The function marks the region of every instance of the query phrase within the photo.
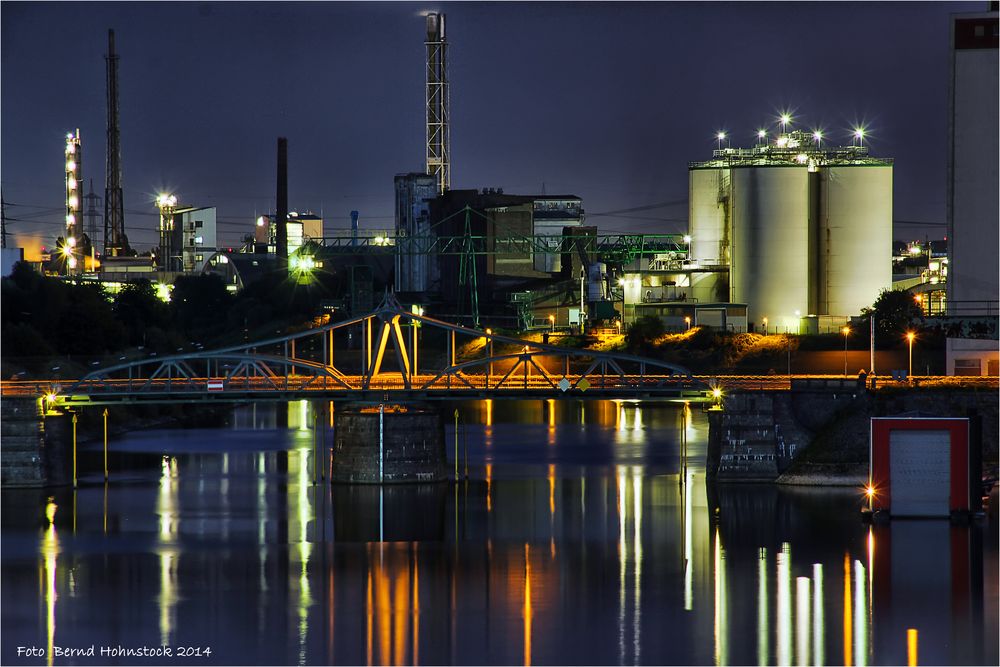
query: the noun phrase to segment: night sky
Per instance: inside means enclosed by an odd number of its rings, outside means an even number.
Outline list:
[[[114,28],[120,60],[120,109],[126,230],[133,245],[143,250],[155,243],[155,193],[173,190],[183,204],[218,207],[221,244],[236,245],[258,215],[274,208],[276,137],[288,136],[290,208],[324,215],[328,230],[349,227],[349,211],[358,209],[365,228],[392,229],[393,174],[424,169],[424,10],[447,13],[451,91],[453,188],[500,187],[513,194],[575,194],[583,198],[589,221],[605,231],[678,232],[686,230],[687,162],[709,159],[719,129],[728,131],[735,145],[752,146],[757,127],[775,128],[779,111],[791,110],[794,127],[821,128],[830,140],[850,144],[849,131],[858,122],[867,126],[873,155],[895,158],[894,213],[897,239],[944,236],[948,135],[949,13],[984,10],[986,3],[664,3],[15,3],[2,3],[2,184],[11,231],[30,256],[63,231],[63,153],[65,133],[80,127],[83,141],[85,191],[103,193],[105,182],[105,61],[108,28]],[[938,223],[933,226],[899,225],[900,221]]]

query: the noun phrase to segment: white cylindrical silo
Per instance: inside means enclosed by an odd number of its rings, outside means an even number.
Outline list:
[[[728,189],[728,168],[698,168],[689,169],[689,234],[691,238],[689,249],[689,260],[697,261],[700,265],[724,263],[728,250],[724,245],[726,214],[726,205],[722,200]]]
[[[770,330],[797,332],[799,317],[808,314],[810,277],[809,272],[809,173],[805,166],[775,166],[738,167],[732,169],[732,253],[730,273],[732,301],[748,304],[748,321],[760,325],[763,317],[767,317]]]
[[[844,317],[860,314],[861,309],[872,305],[881,290],[891,288],[892,279],[892,165],[865,164],[826,167],[822,171],[819,235],[818,290],[820,313]]]

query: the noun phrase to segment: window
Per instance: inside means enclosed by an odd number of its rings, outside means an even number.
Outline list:
[[[955,359],[955,367],[954,374],[957,376],[979,376],[981,372],[981,364],[979,359],[974,358],[972,359]]]
[[[196,228],[202,228],[203,226],[203,221],[199,220],[196,220],[195,223],[194,222]]]
[[[202,236],[196,236],[198,237],[194,237],[193,242],[195,244],[203,244],[204,240]]]
[[[199,261],[197,262],[203,261],[203,255],[199,254],[195,255],[195,261]]]

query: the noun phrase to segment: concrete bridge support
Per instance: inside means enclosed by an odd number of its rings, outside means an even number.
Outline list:
[[[408,403],[350,403],[340,408],[338,404],[331,470],[331,481],[336,482],[371,484],[409,482],[437,482],[447,478],[443,420],[439,410],[426,404]]]
[[[2,456],[0,456],[0,485],[6,488],[13,487],[44,487],[48,481],[45,450],[43,414],[39,399],[32,398],[20,398],[4,397],[0,403],[0,442],[2,442]]]

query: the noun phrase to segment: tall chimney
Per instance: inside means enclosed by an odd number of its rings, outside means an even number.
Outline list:
[[[449,106],[450,107],[447,66],[447,46],[445,30],[445,14],[429,13],[426,18],[426,173],[434,175],[437,182],[438,193],[441,194],[450,189],[451,180]]]
[[[276,205],[276,252],[279,262],[279,268],[287,268],[287,229],[288,207],[287,166],[287,138],[279,136],[277,146],[277,182]]]
[[[106,185],[104,201],[104,256],[120,256],[128,253],[129,245],[125,231],[122,184],[122,163],[119,122],[118,69],[118,56],[115,50],[115,41],[114,30],[108,29],[108,53],[106,57],[107,139],[106,168]]]

